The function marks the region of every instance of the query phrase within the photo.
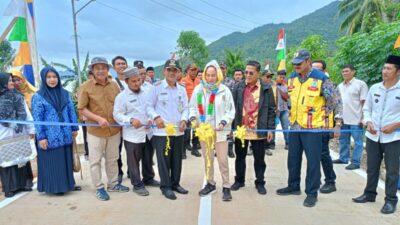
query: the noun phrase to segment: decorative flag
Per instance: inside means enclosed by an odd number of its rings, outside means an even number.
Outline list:
[[[38,81],[39,73],[39,67],[37,54],[36,47],[36,38],[34,26],[34,15],[33,0],[10,0],[10,2],[4,13],[5,16],[10,16],[14,17],[14,18],[9,26],[13,28],[4,32],[9,32],[9,41],[18,41],[20,46],[17,52],[17,54],[11,66],[18,67],[23,67],[23,74],[29,82],[33,85],[35,85],[35,76]],[[30,16],[31,17],[27,16],[29,11]]]
[[[394,48],[397,49],[395,48],[400,48],[400,35],[399,35],[395,43]]]
[[[278,50],[277,59],[276,57],[278,64],[279,62],[278,70],[285,70],[286,68],[286,62],[285,64],[286,56],[286,47],[284,30],[285,29],[281,28],[279,33],[278,42],[277,46],[276,47],[277,52]]]

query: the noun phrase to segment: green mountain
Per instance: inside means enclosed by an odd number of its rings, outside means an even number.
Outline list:
[[[286,34],[287,46],[288,48],[296,46],[305,38],[310,35],[316,34],[321,35],[328,43],[328,51],[333,52],[337,47],[335,43],[336,39],[343,35],[338,31],[341,20],[336,18],[337,9],[340,3],[339,1],[334,1],[326,6],[308,15],[302,17],[288,24],[267,24],[252,30],[246,33],[235,32],[223,37],[209,45],[210,58],[215,58],[220,60],[224,60],[224,50],[229,49],[235,52],[240,51],[245,59],[255,59],[259,61],[263,64],[267,58],[275,61],[277,52],[275,49],[280,28],[284,28]]]

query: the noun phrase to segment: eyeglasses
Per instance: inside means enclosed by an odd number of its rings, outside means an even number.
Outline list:
[[[197,71],[197,68],[192,68],[189,70],[193,71]]]
[[[246,76],[247,75],[252,75],[250,76],[254,75],[254,72],[249,71],[245,71]]]

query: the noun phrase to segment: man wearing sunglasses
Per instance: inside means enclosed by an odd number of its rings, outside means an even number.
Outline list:
[[[250,60],[247,64],[245,71],[245,81],[242,81],[235,86],[232,92],[235,104],[236,113],[234,121],[234,127],[243,126],[248,129],[245,136],[244,147],[239,139],[235,138],[235,151],[236,155],[235,164],[235,173],[236,171],[235,181],[231,188],[233,192],[245,186],[246,156],[249,141],[253,147],[254,167],[256,177],[255,186],[259,194],[264,195],[267,193],[265,186],[264,174],[266,170],[264,140],[272,141],[273,136],[272,132],[265,132],[265,130],[275,130],[276,108],[273,91],[270,85],[264,84],[260,79],[260,70],[261,66],[259,62]],[[249,130],[264,130],[263,132]]]
[[[300,131],[289,133],[288,170],[288,186],[277,190],[277,195],[297,195],[301,194],[300,188],[302,156],[304,150],[307,160],[307,164],[306,185],[305,192],[308,195],[304,201],[303,205],[307,207],[312,207],[316,205],[321,176],[320,165],[322,149],[322,142],[323,132],[309,132],[310,130],[321,129],[325,128],[325,118],[326,114],[334,109],[337,102],[335,95],[335,88],[332,83],[322,71],[312,68],[311,63],[311,53],[307,50],[299,50],[292,61],[295,70],[289,79],[288,90],[291,102],[290,119],[291,129]],[[335,131],[340,131],[341,119],[336,119]]]

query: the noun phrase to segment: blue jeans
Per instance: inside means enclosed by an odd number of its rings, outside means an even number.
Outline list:
[[[340,155],[339,159],[344,162],[347,163],[350,159],[350,137],[352,136],[355,142],[353,154],[351,162],[353,164],[359,166],[363,150],[363,132],[342,132],[339,139],[340,143]],[[359,125],[350,125],[344,124],[341,129],[350,130],[357,130],[361,129]]]
[[[283,111],[279,111],[279,119],[283,130],[288,130],[289,128],[289,121],[288,117],[289,115],[289,111],[287,110]],[[288,134],[287,132],[283,132],[285,143],[287,146],[289,143]]]

